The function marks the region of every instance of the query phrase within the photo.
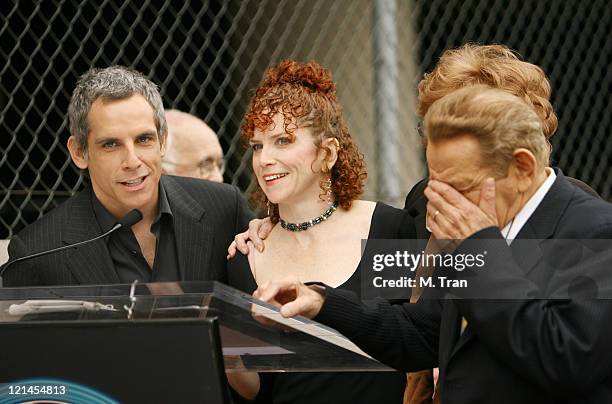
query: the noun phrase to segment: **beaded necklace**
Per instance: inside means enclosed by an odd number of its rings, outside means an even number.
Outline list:
[[[284,219],[280,218],[280,223],[282,228],[290,231],[295,232],[304,231],[311,227],[321,223],[326,220],[336,211],[338,204],[337,202],[334,202],[325,212],[311,220],[305,222],[299,223],[287,223]]]

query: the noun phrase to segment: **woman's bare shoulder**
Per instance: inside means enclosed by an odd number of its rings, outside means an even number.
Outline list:
[[[376,207],[376,203],[371,201],[361,200],[354,200],[350,209],[345,213],[353,220],[362,220],[368,222],[371,220],[374,211]]]

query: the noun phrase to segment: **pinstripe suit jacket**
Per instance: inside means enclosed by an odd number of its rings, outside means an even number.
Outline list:
[[[237,233],[245,230],[251,217],[243,197],[238,189],[229,185],[195,179],[169,176],[162,176],[161,180],[166,190],[174,219],[174,228],[178,256],[180,280],[212,280],[227,281],[226,264],[227,248]],[[86,245],[15,264],[4,275],[4,286],[113,284],[119,282],[105,240],[100,240]],[[92,209],[91,188],[88,187],[13,237],[9,245],[10,259],[92,238],[102,233]]]

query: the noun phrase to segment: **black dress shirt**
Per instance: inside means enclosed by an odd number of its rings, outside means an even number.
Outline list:
[[[153,268],[150,268],[143,254],[135,236],[131,228],[123,228],[110,235],[106,240],[107,246],[117,274],[122,283],[131,283],[135,280],[142,282],[159,282],[180,280],[176,247],[173,216],[164,187],[160,181],[159,189],[158,213],[151,226],[151,232],[156,236],[156,247]],[[98,223],[103,233],[109,230],[119,221],[102,205],[92,190],[92,197],[93,209]]]

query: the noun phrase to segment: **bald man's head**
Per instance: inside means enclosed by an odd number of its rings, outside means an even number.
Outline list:
[[[168,135],[166,151],[163,161],[164,171],[169,174],[207,179],[212,181],[223,182],[223,152],[215,132],[200,119],[187,113],[176,110],[166,110],[166,117],[168,128]]]

